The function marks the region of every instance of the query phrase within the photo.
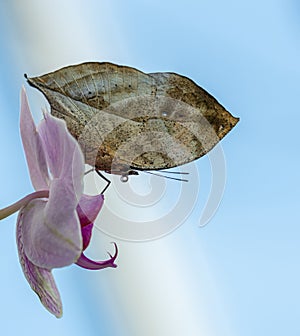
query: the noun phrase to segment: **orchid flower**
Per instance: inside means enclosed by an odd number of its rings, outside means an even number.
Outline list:
[[[84,158],[78,143],[68,132],[64,121],[58,119],[44,111],[44,118],[36,129],[30,110],[24,87],[21,93],[20,131],[30,175],[31,180],[35,191],[14,204],[0,211],[0,220],[19,210],[16,233],[19,258],[23,272],[32,289],[36,292],[44,306],[57,317],[62,317],[62,303],[51,270],[70,265],[74,263],[84,268],[91,269],[100,269],[108,267],[117,267],[114,263],[117,256],[117,245],[115,255],[104,261],[93,261],[86,257],[83,252],[89,244],[92,232],[93,224],[103,204],[104,199],[103,195],[89,196],[83,194]]]

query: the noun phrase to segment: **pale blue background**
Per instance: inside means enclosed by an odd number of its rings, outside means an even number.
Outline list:
[[[64,317],[60,320],[53,318],[40,304],[35,294],[31,292],[18,263],[14,234],[15,216],[1,222],[0,262],[1,266],[0,294],[1,300],[0,317],[1,333],[9,335],[133,335],[170,335],[171,323],[182,323],[176,335],[196,335],[233,336],[300,335],[299,208],[300,204],[299,141],[300,107],[300,6],[297,0],[159,1],[87,1],[2,1],[0,5],[0,145],[1,164],[0,168],[1,208],[32,191],[20,141],[18,125],[20,88],[24,83],[23,72],[38,75],[65,65],[90,60],[106,60],[136,67],[146,72],[171,71],[186,75],[210,92],[229,110],[242,119],[232,133],[222,142],[227,164],[227,183],[223,200],[217,214],[205,228],[198,228],[194,215],[173,233],[157,242],[139,244],[119,242],[121,251],[130,251],[120,256],[118,269],[98,272],[96,282],[94,273],[82,270],[74,266],[54,272],[64,304]],[[183,284],[183,296],[192,297],[182,309],[182,319],[166,310],[153,328],[152,314],[165,302],[164,292],[135,304],[126,295],[127,288],[144,285],[147,293],[148,285],[139,280],[139,273],[150,264],[165,257],[165,270],[172,264],[179,269],[176,277],[157,280],[158,275],[154,270],[148,283]],[[123,287],[118,286],[114,279],[122,270],[122,265],[131,265],[136,275]],[[183,260],[177,262],[157,253],[157,246],[170,246],[172,253],[182,256]],[[44,101],[33,94],[27,86],[33,111],[37,114]],[[179,294],[171,289],[168,295],[180,306]],[[145,248],[149,253],[148,259],[135,259]],[[70,45],[70,54],[60,51],[59,44]],[[72,18],[73,12],[80,13],[74,22]],[[189,320],[197,321],[192,329]],[[108,244],[98,250],[106,251]],[[49,60],[42,59],[48,52]],[[43,35],[47,28],[50,34]]]

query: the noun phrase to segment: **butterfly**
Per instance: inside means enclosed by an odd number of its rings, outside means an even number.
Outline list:
[[[198,159],[207,153],[236,125],[239,119],[233,116],[210,94],[187,77],[174,73],[168,72],[146,73],[132,67],[103,62],[89,62],[80,64],[68,66],[41,76],[30,78],[25,75],[29,84],[42,92],[49,102],[52,115],[65,120],[69,131],[79,143],[85,156],[85,162],[90,165],[103,176],[100,171],[121,175],[124,181],[128,179],[128,175],[138,175],[138,171],[149,171],[166,169],[179,166]]]

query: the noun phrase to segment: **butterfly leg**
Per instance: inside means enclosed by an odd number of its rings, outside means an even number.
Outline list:
[[[99,170],[96,170],[96,173],[103,179],[107,182],[107,184],[103,190],[102,190],[101,194],[105,194],[104,193],[107,189],[111,183],[111,181],[104,176]]]
[[[92,168],[90,169],[83,174],[86,175],[95,170],[96,169]]]

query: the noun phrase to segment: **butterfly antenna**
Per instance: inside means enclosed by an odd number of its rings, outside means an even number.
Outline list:
[[[142,171],[142,172],[153,175],[160,177],[162,177],[168,179],[174,180],[182,182],[188,182],[188,180],[186,179],[177,178],[163,175],[163,174],[156,173],[148,171]],[[169,173],[171,173],[170,171]]]
[[[188,172],[183,172],[171,171],[159,170],[157,171],[162,172],[166,174],[176,174],[183,175],[187,175],[190,173]]]

